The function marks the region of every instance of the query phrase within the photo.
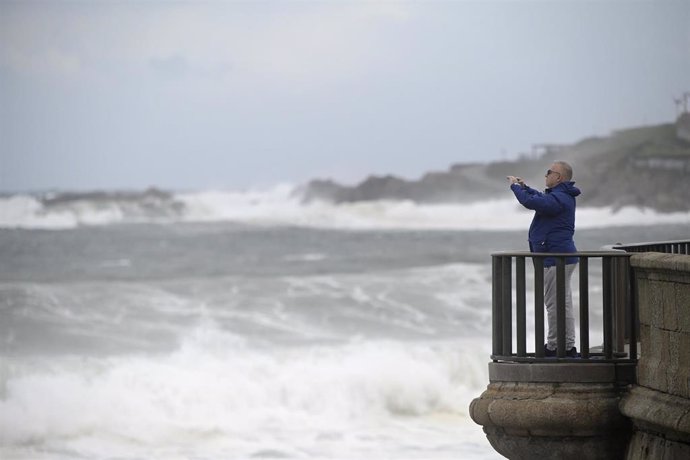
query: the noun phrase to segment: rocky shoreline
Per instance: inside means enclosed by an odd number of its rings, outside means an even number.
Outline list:
[[[427,173],[418,180],[407,180],[393,176],[371,176],[354,186],[341,185],[331,180],[312,180],[301,189],[305,202],[321,200],[337,203],[376,200],[409,200],[420,203],[453,203],[477,201],[483,199],[505,197],[507,186],[505,175],[518,175],[537,188],[543,187],[543,170],[550,162],[561,159],[570,162],[576,171],[574,179],[583,191],[578,203],[590,206],[634,206],[651,208],[663,212],[690,211],[690,140],[687,136],[690,114],[684,114],[674,123],[620,130],[607,137],[585,139],[572,145],[544,146],[542,152],[512,161],[504,161],[485,164],[453,164],[447,171]]]

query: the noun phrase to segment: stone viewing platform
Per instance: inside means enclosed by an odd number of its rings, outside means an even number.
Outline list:
[[[485,392],[471,403],[470,414],[475,422],[482,425],[489,441],[497,452],[510,459],[690,459],[690,267],[689,242],[668,242],[620,247],[625,251],[579,252],[579,347],[582,357],[568,358],[564,353],[565,335],[564,328],[565,290],[564,278],[565,255],[557,255],[559,303],[558,336],[559,352],[556,358],[543,357],[544,323],[542,263],[544,255],[525,253],[493,253],[493,348],[489,370],[489,384]],[[591,348],[589,344],[589,284],[591,277],[601,275],[603,347]],[[525,259],[534,260],[534,353],[527,353],[526,282]],[[601,274],[589,270],[591,259],[601,259]]]

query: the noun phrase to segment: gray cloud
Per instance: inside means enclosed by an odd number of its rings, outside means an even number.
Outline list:
[[[185,76],[189,72],[190,67],[187,61],[184,57],[177,55],[164,58],[151,58],[149,61],[150,66],[156,74],[164,78],[180,78]]]
[[[358,2],[64,3],[0,2],[0,190],[56,188],[109,188],[159,186],[171,188],[238,187],[287,181],[298,182],[317,176],[355,182],[369,173],[391,173],[411,177],[461,161],[486,161],[520,154],[536,142],[569,142],[628,126],[671,121],[676,112],[671,98],[688,90],[690,5],[686,2],[494,2]]]

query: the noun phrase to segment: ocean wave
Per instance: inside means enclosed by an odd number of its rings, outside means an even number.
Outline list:
[[[266,190],[230,191],[214,190],[178,193],[170,193],[153,190],[137,193],[118,193],[102,192],[43,196],[31,195],[16,195],[0,197],[0,228],[59,229],[128,223],[227,222],[267,226],[299,226],[315,228],[361,230],[391,229],[422,230],[515,230],[528,227],[533,213],[522,207],[511,197],[466,203],[421,204],[410,201],[368,201],[336,204],[325,202],[304,203],[296,187],[289,185],[280,185]],[[627,207],[616,209],[609,207],[592,208],[582,207],[577,210],[577,228],[598,228],[614,226],[630,226],[690,223],[690,212],[660,213],[648,208]]]
[[[150,189],[142,192],[98,192],[76,193],[52,193],[36,195],[20,194],[0,197],[0,228],[61,229],[67,229],[82,226],[99,226],[120,223],[147,222],[173,222],[184,217],[184,205],[170,193],[154,189]]]
[[[236,458],[250,458],[252,453],[269,448],[288,453],[306,447],[320,451],[314,458],[356,458],[355,453],[384,448],[401,449],[396,440],[405,435],[405,447],[412,445],[420,449],[439,449],[457,437],[458,429],[471,424],[467,415],[469,400],[486,384],[486,355],[467,343],[416,343],[355,341],[339,346],[316,346],[294,349],[259,350],[246,347],[241,339],[208,326],[197,329],[170,355],[75,359],[68,358],[9,362],[0,367],[4,392],[0,410],[0,452],[38,443],[45,451],[69,449],[80,457],[96,457],[105,451],[129,457],[178,458],[189,445],[199,446],[201,457],[220,458],[219,452],[234,452]],[[385,430],[402,430],[393,437]],[[326,455],[335,447],[337,456]],[[428,437],[432,431],[438,439]],[[390,458],[401,458],[391,452]]]

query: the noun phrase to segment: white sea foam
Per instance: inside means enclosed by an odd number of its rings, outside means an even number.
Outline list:
[[[21,457],[22,453],[45,452],[50,459],[60,452],[93,459],[107,452],[111,457],[184,458],[187,452],[203,458],[247,458],[266,455],[310,458],[425,458],[424,452],[434,452],[434,458],[494,458],[480,434],[481,430],[468,419],[468,403],[486,385],[486,351],[468,342],[410,343],[387,341],[354,341],[340,345],[261,350],[247,348],[241,339],[209,326],[194,330],[176,352],[162,356],[136,356],[101,358],[57,358],[4,362],[0,374],[0,452],[4,458]]]
[[[0,228],[40,228],[53,229],[72,228],[78,225],[72,214],[65,212],[44,213],[43,206],[35,197],[24,195],[16,195],[6,198],[0,198]]]
[[[486,387],[490,342],[485,333],[476,333],[476,316],[466,311],[486,287],[488,267],[472,264],[457,264],[377,272],[248,278],[177,279],[161,284],[95,281],[66,284],[6,284],[6,289],[31,289],[30,305],[42,306],[39,317],[28,315],[41,324],[58,325],[66,338],[73,332],[70,326],[96,334],[101,342],[118,342],[117,354],[81,353],[83,342],[69,352],[0,360],[0,458],[19,459],[102,458],[104,451],[112,458],[198,458],[221,459],[278,458],[340,459],[379,458],[412,459],[498,459],[480,430],[468,417],[468,403]],[[152,335],[148,327],[150,320],[173,329],[179,340],[164,351],[151,352],[144,342],[133,351],[122,346],[130,332],[142,331],[147,339]],[[455,334],[416,334],[412,329],[454,320]],[[309,340],[273,341],[260,332],[279,328],[293,337],[315,336]],[[476,305],[482,319],[490,310],[487,299]],[[378,333],[366,335],[360,328],[373,322]],[[247,327],[233,327],[240,319]],[[424,293],[439,294],[437,301]]]
[[[284,257],[284,260],[289,261],[294,261],[311,262],[320,261],[325,259],[328,257],[324,254],[318,253],[306,253],[302,254],[291,254]]]
[[[184,205],[183,210],[173,209],[149,213],[146,203],[123,203],[116,200],[95,202],[78,201],[55,208],[46,207],[34,196],[22,195],[0,198],[0,228],[37,228],[56,229],[71,228],[82,225],[104,225],[128,222],[234,222],[258,225],[281,225],[354,230],[375,229],[443,229],[470,230],[502,230],[525,229],[529,224],[532,213],[522,207],[511,197],[459,204],[418,204],[411,201],[375,201],[335,204],[323,202],[303,203],[292,185],[280,185],[267,190],[231,191],[208,191],[181,193],[174,196],[175,201]],[[690,224],[690,212],[661,213],[645,208],[626,207],[615,210],[609,207],[594,208],[580,207],[577,212],[577,227],[581,229],[615,226],[674,224]]]

